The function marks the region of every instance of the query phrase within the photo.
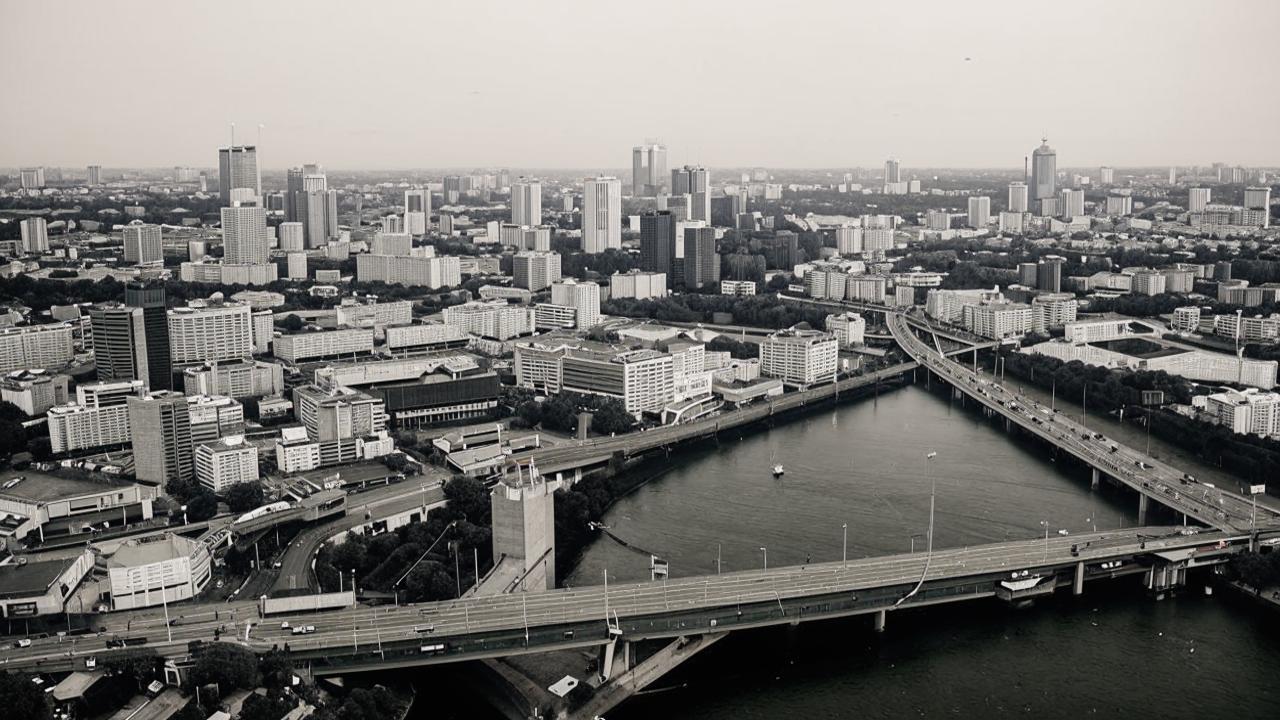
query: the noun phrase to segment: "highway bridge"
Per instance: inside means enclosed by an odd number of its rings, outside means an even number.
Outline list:
[[[86,657],[102,660],[135,649],[111,650],[105,644],[114,637],[129,637],[180,664],[199,651],[199,642],[233,642],[260,652],[287,646],[295,663],[316,676],[592,647],[600,651],[598,686],[589,704],[574,711],[573,717],[593,717],[731,631],[871,614],[876,629],[884,629],[888,613],[894,610],[989,598],[1019,604],[1069,586],[1078,595],[1093,580],[1137,576],[1148,590],[1160,593],[1184,584],[1188,570],[1220,563],[1249,544],[1248,536],[1175,527],[1141,527],[1115,531],[1040,538],[960,548],[628,584],[611,584],[381,608],[362,607],[261,617],[253,602],[170,607],[170,622],[156,609],[103,616],[104,634],[73,639],[40,638],[27,647],[0,651],[3,667],[53,671],[83,668]],[[638,642],[661,641],[662,649],[641,661]],[[313,633],[293,635],[297,626],[314,626]]]
[[[1139,522],[1145,522],[1148,504],[1152,500],[1209,526],[1233,533],[1243,533],[1255,529],[1280,528],[1280,513],[1238,494],[1198,483],[1189,475],[1152,457],[1104,436],[1029,398],[1018,394],[976,371],[943,357],[914,333],[913,327],[935,332],[927,320],[892,313],[887,324],[900,346],[927,370],[978,402],[989,412],[1004,417],[1008,424],[1017,426],[1076,458],[1093,469],[1095,486],[1104,475],[1139,493]]]
[[[512,460],[518,462],[533,461],[543,475],[550,477],[557,473],[609,463],[615,456],[629,458],[659,449],[668,449],[680,443],[715,436],[720,432],[756,422],[830,398],[872,387],[901,377],[917,368],[916,362],[898,364],[881,370],[809,389],[760,400],[738,409],[724,411],[695,421],[660,427],[613,437],[574,441],[512,454]]]

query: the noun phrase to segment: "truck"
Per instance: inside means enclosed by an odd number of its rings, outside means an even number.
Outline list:
[[[347,591],[300,595],[274,598],[262,597],[259,603],[260,612],[264,616],[276,615],[284,613],[301,613],[344,608],[353,606],[355,602],[354,591]]]

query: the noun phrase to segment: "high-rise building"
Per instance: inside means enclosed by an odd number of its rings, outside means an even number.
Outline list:
[[[34,217],[23,220],[20,224],[20,232],[24,251],[30,254],[49,252],[49,244],[47,226],[47,221],[41,217]]]
[[[837,250],[841,256],[845,256],[858,254],[862,253],[864,248],[863,243],[862,228],[850,225],[843,225],[836,228],[835,234],[836,238]]]
[[[1011,182],[1008,187],[1008,211],[1011,212],[1023,213],[1028,212],[1028,188],[1025,182]]]
[[[502,300],[470,302],[445,308],[442,313],[442,319],[445,325],[455,327],[469,334],[500,341],[505,341],[518,336],[534,332],[535,326],[534,310],[526,305],[510,304]]]
[[[288,252],[299,251],[303,251],[306,247],[305,240],[304,225],[300,222],[283,222],[278,227],[278,245],[280,250]]]
[[[1270,226],[1270,203],[1271,187],[1249,187],[1244,190],[1244,203],[1243,224],[1266,228]]]
[[[580,329],[585,329],[596,325],[600,320],[600,299],[599,286],[593,282],[578,282],[571,278],[551,284],[551,304],[576,310],[574,326]]]
[[[181,393],[161,390],[141,397],[131,396],[127,398],[130,431],[133,444],[135,474],[138,480],[155,483],[161,486],[172,480],[191,480],[194,475],[193,451],[188,400]]]
[[[684,286],[690,290],[699,289],[708,283],[718,283],[720,279],[720,258],[716,250],[716,236],[714,228],[704,227],[698,228],[690,227],[684,229]]]
[[[223,233],[224,262],[230,264],[262,265],[269,262],[269,244],[266,225],[266,212],[264,208],[252,206],[237,205],[221,208],[221,221]]]
[[[34,190],[42,188],[46,186],[45,171],[44,167],[36,167],[32,168],[20,168],[20,183],[23,190]]]
[[[1037,267],[1036,287],[1043,292],[1056,293],[1061,292],[1062,267],[1065,263],[1065,257],[1050,255],[1042,257]]]
[[[884,166],[884,185],[895,184],[901,182],[901,176],[900,161],[895,158],[887,159]]]
[[[652,197],[658,195],[666,188],[667,176],[667,150],[664,145],[653,143],[633,147],[633,196]]]
[[[95,165],[91,165],[87,167],[88,179],[88,185],[93,186],[101,185],[101,166]]]
[[[685,166],[672,171],[671,196],[689,195],[689,213],[687,219],[704,221],[710,224],[711,216],[711,202],[708,171],[700,166]]]
[[[261,181],[255,146],[232,146],[219,148],[219,187],[221,202],[224,207],[232,205],[232,190],[242,188],[252,189],[254,196],[261,196]]]
[[[231,435],[211,444],[202,444],[194,449],[194,468],[196,478],[200,484],[215,493],[222,493],[234,485],[243,482],[255,482],[259,480],[258,451],[256,446],[245,442],[243,435]]]
[[[676,219],[669,210],[660,212],[642,214],[640,218],[640,269],[651,272],[665,273],[671,279],[677,255]]]
[[[760,371],[762,375],[781,379],[785,384],[803,389],[813,384],[834,381],[837,371],[839,344],[834,335],[815,330],[790,329],[779,331],[768,336],[760,343]]]
[[[1188,210],[1193,213],[1202,213],[1211,201],[1211,189],[1207,187],[1194,187],[1189,189],[1189,193]]]
[[[1100,182],[1104,185],[1110,185],[1114,184],[1114,169],[1107,166],[1100,167]]]
[[[990,221],[990,198],[985,196],[968,197],[968,227],[976,229],[986,228]]]
[[[1132,197],[1129,195],[1113,194],[1106,197],[1106,215],[1116,217],[1130,215],[1132,214]]]
[[[1056,152],[1047,145],[1047,138],[1042,138],[1042,144],[1033,151],[1031,177],[1032,200],[1039,201],[1056,197]]]
[[[542,191],[540,181],[522,176],[511,185],[511,220],[512,224],[523,226],[536,226],[542,223],[542,212],[541,207]]]
[[[168,334],[171,351],[171,361],[174,365],[183,366],[209,361],[220,361],[251,357],[254,349],[252,315],[252,308],[246,304],[195,301],[185,307],[175,308],[167,312]]]
[[[163,249],[161,229],[160,225],[146,224],[132,224],[125,226],[123,231],[124,251],[124,261],[140,265],[163,263]]]
[[[8,327],[0,327],[0,374],[30,369],[59,368],[69,363],[73,358],[73,327],[68,322]]]
[[[1058,207],[1058,212],[1059,216],[1065,219],[1070,219],[1084,217],[1085,213],[1085,195],[1084,190],[1078,189],[1064,189],[1059,192]]]
[[[146,342],[146,332],[142,308],[132,307],[119,303],[108,303],[91,307],[88,311],[93,337],[94,355],[97,377],[101,381],[120,381],[137,380],[149,384],[150,378]]]
[[[535,292],[545,289],[561,279],[561,259],[559,254],[554,252],[524,251],[513,255],[513,285]]]
[[[143,346],[146,357],[147,377],[137,377],[147,381],[148,387],[152,391],[173,389],[171,365],[171,353],[166,304],[166,291],[162,284],[129,283],[125,289],[125,305],[142,310]]]
[[[1039,264],[1032,262],[1023,262],[1018,264],[1018,270],[1019,284],[1033,288],[1037,287],[1038,277],[1038,270]]]
[[[621,247],[621,184],[617,178],[600,176],[585,179],[582,221],[582,246],[585,253],[600,253],[610,248],[617,249]]]
[[[404,206],[404,212],[406,231],[414,235],[426,234],[431,211],[431,201],[430,192],[427,188],[417,187],[405,191]]]

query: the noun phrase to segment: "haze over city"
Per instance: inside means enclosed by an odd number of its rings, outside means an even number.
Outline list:
[[[11,92],[9,111],[0,116],[0,166],[44,164],[150,167],[211,164],[208,147],[229,142],[229,123],[238,123],[240,142],[255,142],[262,124],[263,167],[279,169],[315,159],[336,170],[440,167],[622,168],[627,165],[626,148],[645,136],[662,139],[675,159],[716,167],[866,167],[896,155],[909,167],[1015,167],[1044,132],[1061,151],[1063,167],[1280,162],[1280,97],[1269,89],[1280,3],[1258,0],[1200,3],[1083,1],[1079,2],[690,2],[286,3],[56,2],[6,3],[0,10],[0,41],[7,51],[0,79]]]

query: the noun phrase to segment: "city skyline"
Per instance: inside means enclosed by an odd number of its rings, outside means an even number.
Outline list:
[[[887,156],[902,158],[903,167],[1016,168],[1043,132],[1062,154],[1062,167],[1236,164],[1280,165],[1280,148],[1267,134],[1280,120],[1280,100],[1256,89],[1260,76],[1247,70],[1267,67],[1266,31],[1280,22],[1280,5],[1242,0],[1213,9],[1136,3],[1107,8],[1105,19],[1085,28],[1062,17],[1060,7],[996,2],[975,9],[934,2],[928,8],[850,7],[832,3],[748,8],[711,3],[681,10],[682,35],[699,38],[702,49],[691,56],[654,54],[640,62],[617,48],[636,47],[649,26],[624,9],[580,3],[481,10],[396,5],[375,13],[335,4],[309,16],[283,4],[217,14],[163,4],[151,12],[120,13],[110,4],[55,3],[7,7],[1,36],[16,58],[0,75],[25,91],[30,111],[0,118],[0,132],[23,140],[0,155],[3,166],[209,167],[209,146],[230,143],[230,122],[238,123],[237,143],[262,143],[262,168],[284,168],[320,159],[332,170],[479,167],[622,169],[644,138],[662,139],[670,166],[813,168],[879,166]],[[45,36],[18,30],[57,24],[61,45],[87,47],[97,38],[182,27],[177,62],[154,62],[152,44],[114,43],[102,61],[136,69],[146,87],[217,95],[192,113],[185,99],[164,113],[165,103],[124,102],[129,89],[83,71],[83,52],[43,53]],[[370,113],[407,70],[426,70],[433,80]],[[381,41],[390,25],[433,29],[429,47]],[[675,71],[695,90],[667,103],[648,101]],[[518,58],[528,58],[544,80],[522,83],[512,70]],[[1229,111],[1199,100],[1209,87],[1238,99]],[[1230,35],[1236,54],[1216,53],[1203,37]],[[92,113],[52,111],[69,100],[99,109]],[[1097,15],[1103,4],[1090,2],[1072,10],[1079,19]],[[542,107],[514,122],[502,106]],[[851,43],[848,62],[832,62],[831,50]],[[489,52],[471,53],[481,24]],[[1116,94],[1097,95],[1109,79],[1117,81]],[[343,53],[315,53],[314,47],[344,47]],[[548,35],[572,37],[572,42],[545,42]],[[289,60],[305,51],[308,63]]]

